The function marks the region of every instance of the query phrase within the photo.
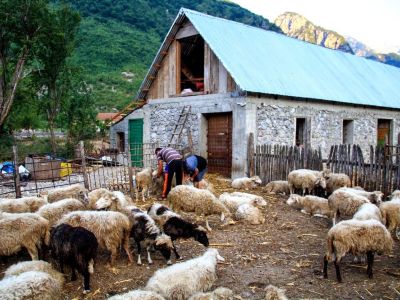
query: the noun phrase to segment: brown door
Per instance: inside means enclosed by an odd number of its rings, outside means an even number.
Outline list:
[[[223,114],[212,114],[208,116],[208,133],[207,137],[208,151],[208,171],[211,173],[218,173],[225,176],[229,177],[231,176],[232,156],[232,113],[225,113]]]

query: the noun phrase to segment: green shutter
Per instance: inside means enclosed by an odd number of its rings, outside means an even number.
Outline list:
[[[139,167],[143,167],[143,119],[132,119],[134,120],[129,120],[129,140],[131,156],[132,166]]]

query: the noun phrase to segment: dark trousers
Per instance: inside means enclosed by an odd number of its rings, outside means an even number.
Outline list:
[[[180,185],[182,184],[183,166],[182,160],[178,159],[180,160],[174,160],[169,164],[168,165],[168,173],[166,190],[163,191],[163,197],[167,196],[171,189],[172,181],[174,175],[175,173],[176,179],[176,185]]]

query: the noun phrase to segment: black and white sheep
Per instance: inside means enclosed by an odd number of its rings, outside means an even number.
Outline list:
[[[64,273],[64,265],[70,266],[71,270],[71,280],[73,281],[77,279],[76,270],[84,276],[84,293],[90,292],[90,276],[93,272],[94,259],[96,259],[98,247],[98,243],[94,234],[82,227],[73,227],[67,224],[61,224],[51,230],[50,248],[53,259],[58,260],[61,272]]]

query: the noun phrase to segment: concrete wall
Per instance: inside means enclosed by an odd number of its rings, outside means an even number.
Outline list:
[[[257,106],[256,118],[257,128],[255,134],[257,144],[279,144],[294,145],[295,139],[295,126],[296,118],[311,117],[311,136],[310,138],[311,146],[316,148],[321,146],[324,159],[328,157],[331,145],[342,144],[343,124],[343,119],[350,119],[354,120],[353,144],[359,144],[362,148],[365,156],[369,151],[369,146],[377,144],[377,119],[392,119],[392,144],[397,144],[397,137],[400,132],[400,112],[392,110],[359,107],[355,106],[308,101],[265,98],[249,97],[247,102]]]

